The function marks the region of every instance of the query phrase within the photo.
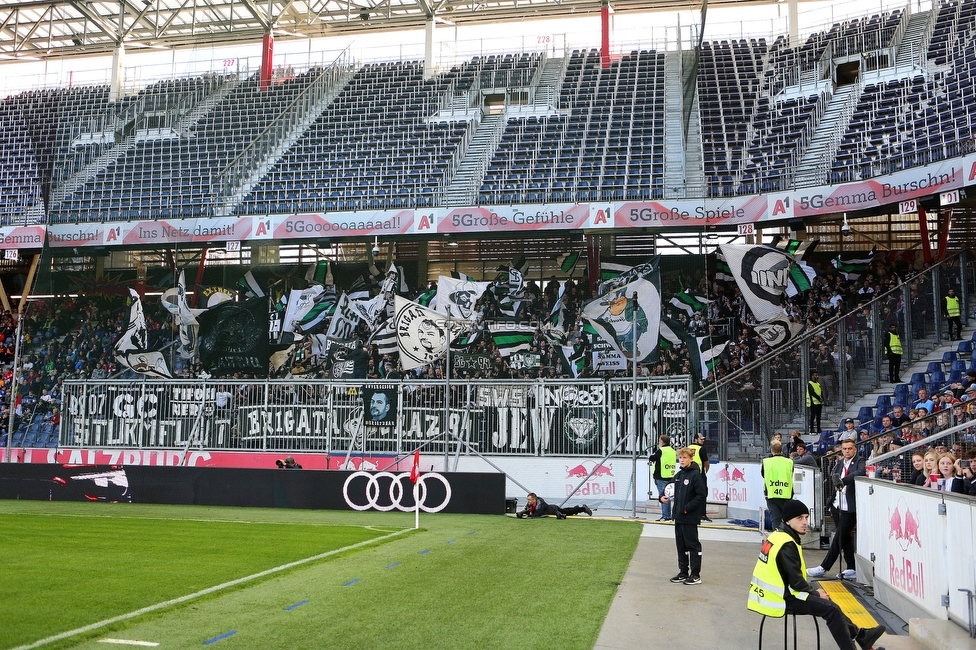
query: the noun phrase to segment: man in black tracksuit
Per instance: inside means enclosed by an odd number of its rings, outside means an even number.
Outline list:
[[[672,514],[675,530],[675,540],[678,557],[679,573],[670,580],[674,583],[683,583],[687,585],[701,584],[700,572],[702,557],[702,548],[698,535],[698,527],[705,513],[707,490],[700,468],[693,460],[694,450],[686,447],[677,452],[679,469],[674,478],[674,493],[672,501]]]
[[[585,504],[581,506],[574,506],[567,508],[562,508],[552,504],[548,504],[545,500],[533,493],[527,494],[527,503],[524,509],[516,514],[517,518],[530,517],[540,517],[548,515],[554,515],[558,519],[564,519],[568,516],[576,515],[584,513],[592,517],[592,510]]]

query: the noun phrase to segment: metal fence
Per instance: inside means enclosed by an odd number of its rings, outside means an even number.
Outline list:
[[[529,455],[582,455],[591,456],[644,454],[663,432],[682,440],[693,428],[689,378],[683,376],[664,379],[493,381],[264,381],[65,381],[60,446],[65,447],[152,449],[197,448],[212,450],[312,451],[334,453],[409,453],[423,444],[425,452],[466,453],[462,440],[482,454]],[[636,437],[632,432],[636,408]]]

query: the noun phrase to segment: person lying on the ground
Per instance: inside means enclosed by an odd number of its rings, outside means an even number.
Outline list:
[[[554,505],[546,503],[545,500],[533,493],[527,494],[527,502],[526,507],[515,515],[519,518],[528,517],[540,517],[548,515],[554,515],[558,519],[564,519],[568,516],[584,513],[589,516],[592,516],[592,510],[585,504],[581,506],[575,506],[564,508]]]

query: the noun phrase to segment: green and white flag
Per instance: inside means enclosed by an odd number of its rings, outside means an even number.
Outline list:
[[[693,294],[690,290],[685,290],[675,295],[668,303],[678,309],[685,312],[690,318],[697,312],[705,310],[710,302],[707,298]]]
[[[557,260],[563,273],[570,273],[571,275],[581,256],[581,251],[575,251],[563,255]]]
[[[661,313],[660,272],[656,263],[643,270],[636,280],[607,292],[583,305],[582,315],[599,336],[627,359],[641,363],[648,361],[658,346]]]
[[[578,351],[572,346],[560,346],[560,351],[574,378],[579,377],[585,368],[586,362],[586,350],[581,346]]]
[[[875,252],[874,247],[866,255],[863,253],[853,253],[848,255],[840,254],[832,261],[833,266],[849,281],[856,280],[867,270],[868,266],[872,263]]]
[[[488,329],[497,348],[503,357],[507,357],[517,352],[526,352],[530,350],[535,336],[535,328],[516,321],[507,321],[502,319],[488,323]]]

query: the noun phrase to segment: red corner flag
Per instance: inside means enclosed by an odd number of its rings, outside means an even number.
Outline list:
[[[419,479],[420,475],[420,450],[419,448],[415,450],[414,456],[414,460],[412,468],[410,474],[410,479],[413,483],[417,483]]]

